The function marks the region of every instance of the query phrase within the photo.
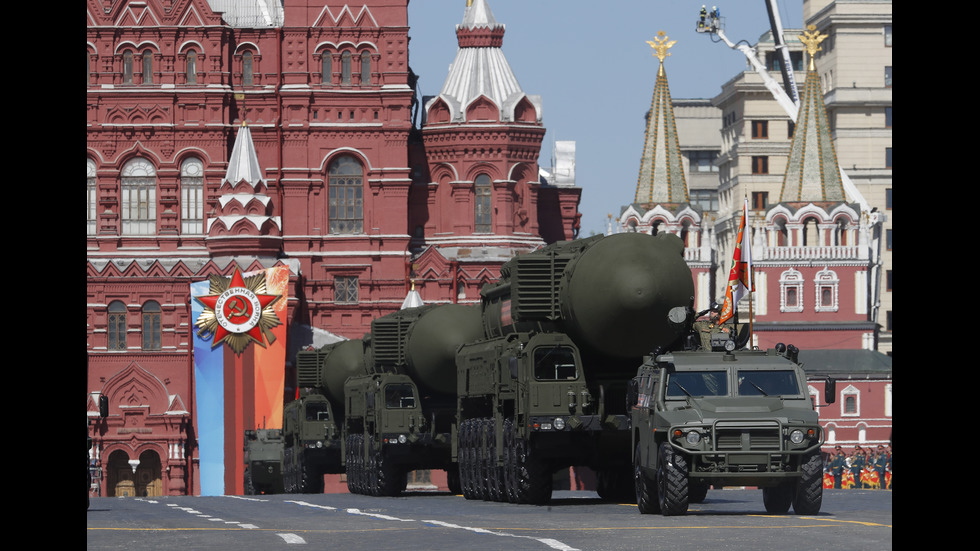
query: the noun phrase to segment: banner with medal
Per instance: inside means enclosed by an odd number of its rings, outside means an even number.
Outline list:
[[[282,427],[286,333],[286,313],[289,267],[283,266],[242,274],[237,265],[231,277],[212,276],[209,280],[191,283],[192,317],[195,326],[194,335],[195,395],[201,495],[242,494],[243,454],[242,441],[244,429]]]

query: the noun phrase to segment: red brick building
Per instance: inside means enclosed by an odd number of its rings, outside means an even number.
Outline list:
[[[197,493],[190,283],[219,274],[289,266],[288,349],[364,335],[372,319],[400,308],[413,281],[425,302],[478,301],[480,285],[497,277],[499,266],[512,255],[575,236],[580,188],[541,181],[537,162],[544,133],[540,97],[524,94],[499,49],[505,32],[483,0],[466,7],[457,30],[460,45],[445,89],[423,106],[409,62],[408,0],[363,0],[357,3],[244,0],[87,0],[87,332],[89,416],[94,418],[99,394],[109,396],[111,417],[93,422],[92,463],[101,470],[101,495],[173,495]],[[477,75],[486,89],[449,85]],[[479,58],[497,61],[495,70],[478,76]]]

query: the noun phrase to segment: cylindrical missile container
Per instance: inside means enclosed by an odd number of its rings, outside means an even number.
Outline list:
[[[481,339],[483,335],[480,308],[476,305],[442,304],[405,309],[376,319],[372,322],[371,346],[374,359],[374,370],[407,374],[413,379],[422,394],[454,395],[456,391],[456,375],[455,354],[458,346]]]
[[[657,234],[623,233],[552,244],[535,252],[515,257],[501,268],[501,281],[482,290],[484,324],[489,336],[502,336],[516,331],[551,330],[567,332],[580,346],[614,358],[636,357],[649,353],[657,346],[671,344],[679,335],[679,330],[668,323],[668,312],[674,307],[690,306],[694,291],[692,274],[683,257],[683,242],[674,234]]]
[[[364,357],[364,342],[360,339],[353,339],[330,344],[313,351],[302,351],[297,354],[297,383],[300,388],[314,388],[343,411],[344,383],[348,377],[367,374]]]

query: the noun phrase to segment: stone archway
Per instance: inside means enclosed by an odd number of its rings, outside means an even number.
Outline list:
[[[135,475],[129,462],[129,456],[124,450],[116,450],[110,454],[107,464],[106,471],[106,497],[132,497],[137,495],[136,490],[136,480]]]
[[[163,495],[161,464],[160,456],[154,450],[146,450],[140,456],[140,461],[135,473],[136,491],[136,495],[148,497],[157,497]]]

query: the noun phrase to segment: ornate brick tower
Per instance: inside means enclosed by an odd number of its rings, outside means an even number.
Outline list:
[[[680,236],[685,242],[685,259],[693,272],[696,294],[695,309],[707,309],[711,299],[711,253],[707,230],[702,230],[702,208],[690,203],[684,170],[684,163],[679,144],[668,82],[664,68],[664,60],[670,55],[668,51],[677,41],[669,41],[663,30],[659,31],[657,38],[648,42],[660,61],[649,112],[634,202],[622,209],[618,223],[620,231],[649,233],[668,232]]]
[[[756,276],[753,343],[764,349],[778,343],[802,342],[800,331],[805,331],[806,349],[872,349],[875,325],[869,320],[869,274],[871,267],[868,244],[870,228],[860,215],[860,205],[847,203],[836,154],[825,110],[819,77],[814,67],[813,57],[823,36],[811,28],[799,37],[806,45],[810,58],[798,119],[779,201],[766,210],[763,226],[754,232],[753,253]]]
[[[477,301],[481,285],[499,276],[499,264],[521,252],[533,250],[551,241],[573,238],[580,187],[540,185],[537,161],[545,131],[542,124],[540,96],[524,94],[501,49],[506,26],[497,22],[486,0],[474,0],[467,4],[461,24],[457,25],[458,50],[440,93],[425,103],[426,121],[422,129],[427,172],[413,182],[411,224],[413,250],[418,252],[413,267],[415,281],[424,300],[450,295],[452,301]]]

